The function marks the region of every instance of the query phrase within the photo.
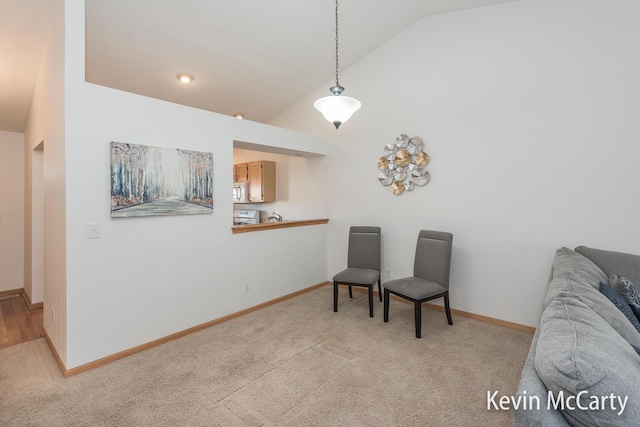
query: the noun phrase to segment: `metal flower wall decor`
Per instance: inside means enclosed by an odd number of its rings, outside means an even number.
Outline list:
[[[417,136],[410,138],[406,134],[401,134],[396,138],[396,142],[385,146],[383,156],[379,158],[377,164],[380,171],[378,178],[383,187],[391,185],[391,189],[394,194],[400,195],[405,191],[412,191],[415,187],[415,185],[422,186],[426,185],[430,179],[430,175],[426,168],[429,161],[429,157],[423,150],[423,140]]]

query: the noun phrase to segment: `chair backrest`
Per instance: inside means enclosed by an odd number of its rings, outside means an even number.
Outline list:
[[[420,278],[438,283],[448,289],[449,285],[450,268],[453,236],[451,233],[427,230],[421,230],[419,234],[416,249],[414,264],[414,276]]]
[[[348,261],[347,263],[349,268],[365,268],[380,271],[381,261],[381,228],[368,226],[351,226],[349,234]]]

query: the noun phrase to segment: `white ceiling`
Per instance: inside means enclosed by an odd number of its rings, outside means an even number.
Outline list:
[[[240,112],[249,120],[267,122],[305,96],[335,77],[335,2],[331,0],[86,0],[86,80],[93,83],[229,115]],[[0,130],[23,132],[47,35],[54,0],[0,0]],[[340,70],[344,69],[423,16],[504,2],[511,0],[344,0],[339,4],[340,26]],[[181,84],[176,77],[180,72],[194,75],[194,81],[188,85]],[[349,82],[340,81],[348,90]]]

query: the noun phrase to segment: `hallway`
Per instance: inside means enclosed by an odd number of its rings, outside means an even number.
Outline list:
[[[16,294],[15,296],[11,295],[0,297],[0,348],[7,347],[36,339],[43,336],[43,308],[28,310],[25,301],[21,296]]]

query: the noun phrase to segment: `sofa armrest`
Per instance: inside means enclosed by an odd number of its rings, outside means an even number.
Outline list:
[[[518,405],[517,410],[514,406],[513,414],[515,427],[552,426],[567,426],[569,425],[560,411],[547,408],[548,390],[538,375],[534,365],[534,362],[539,331],[539,327],[535,333],[532,342],[525,364],[523,368],[519,385],[516,394],[516,399],[520,398],[519,402],[530,402],[531,396],[537,396],[540,403],[540,408],[539,410],[531,405]]]

